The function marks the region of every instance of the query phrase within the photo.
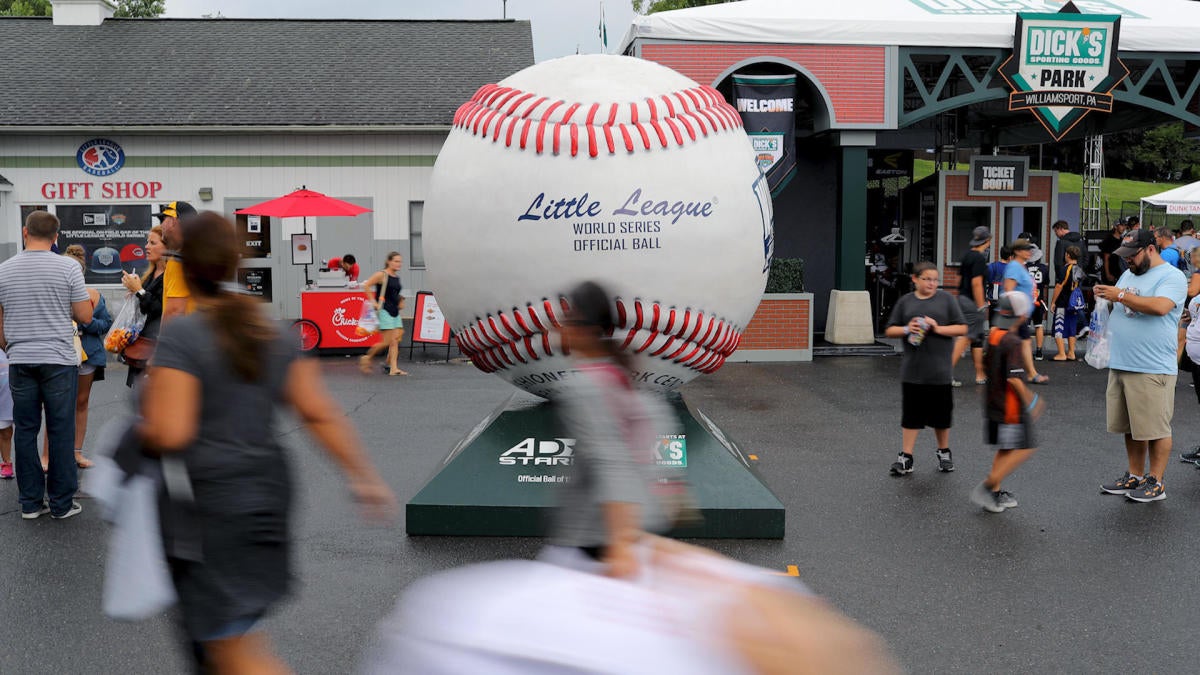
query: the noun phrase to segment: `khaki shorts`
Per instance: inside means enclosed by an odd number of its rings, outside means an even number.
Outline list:
[[[1130,434],[1136,441],[1148,441],[1172,437],[1171,424],[1173,415],[1176,375],[1151,374],[1116,370],[1110,370],[1106,394],[1107,428],[1110,433]]]

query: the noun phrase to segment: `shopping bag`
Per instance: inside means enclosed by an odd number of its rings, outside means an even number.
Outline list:
[[[113,514],[113,526],[110,537],[102,597],[102,609],[107,616],[117,619],[136,621],[151,617],[174,604],[176,596],[164,553],[158,517],[158,481],[153,477],[140,474],[132,477],[120,487],[119,506]]]
[[[366,336],[379,332],[379,322],[377,313],[373,305],[368,302],[363,302],[361,311],[356,329],[356,335],[361,336]]]
[[[1086,302],[1081,288],[1077,287],[1071,291],[1068,301],[1068,306],[1070,310],[1080,311],[1086,309]]]
[[[104,340],[105,350],[118,355],[137,339],[146,322],[146,316],[141,312],[137,297],[133,294],[127,294],[121,308],[114,319],[110,329]]]
[[[1108,330],[1109,308],[1109,302],[1102,300],[1098,300],[1092,313],[1087,344],[1086,362],[1093,367],[1099,369],[1108,368],[1110,351]]]

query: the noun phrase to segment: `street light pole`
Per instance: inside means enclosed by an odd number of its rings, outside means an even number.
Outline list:
[[[507,0],[502,0],[502,18],[505,19],[507,18],[506,10]]]

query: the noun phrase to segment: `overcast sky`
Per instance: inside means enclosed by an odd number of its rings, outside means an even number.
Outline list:
[[[226,18],[335,18],[358,19],[494,19],[502,17],[503,5],[501,0],[312,0],[167,0],[164,17],[197,17],[218,12]],[[580,53],[597,53],[602,50],[598,34],[601,4],[599,0],[507,0],[508,18],[527,19],[531,22],[536,61],[540,61],[576,53],[577,45]],[[633,15],[630,0],[610,0],[603,3],[608,31],[609,52],[614,51],[630,25]]]

